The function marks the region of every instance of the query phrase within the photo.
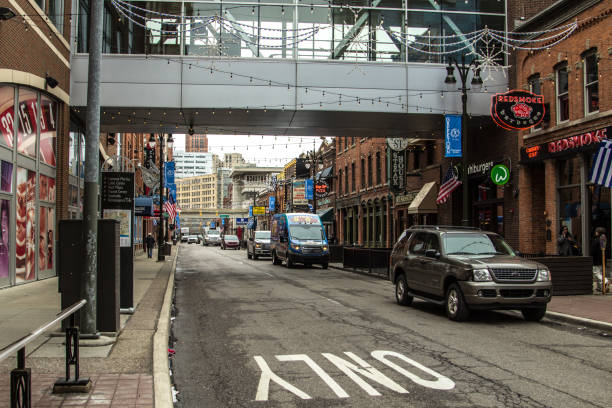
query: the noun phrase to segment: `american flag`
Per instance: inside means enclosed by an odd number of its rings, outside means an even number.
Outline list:
[[[612,140],[603,140],[600,145],[599,149],[592,165],[590,176],[590,181],[596,184],[605,186],[609,188],[612,187]]]
[[[438,196],[436,200],[436,204],[441,204],[447,201],[448,198],[454,190],[462,184],[455,173],[451,164],[448,170],[439,190]]]
[[[168,213],[169,217],[170,221],[171,220],[175,219],[176,215],[176,206],[171,194],[168,198],[169,199],[164,202],[164,210]]]

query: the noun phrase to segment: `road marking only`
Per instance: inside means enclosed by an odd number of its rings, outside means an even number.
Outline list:
[[[452,380],[421,364],[399,353],[392,351],[376,350],[371,353],[372,357],[382,363],[406,377],[417,384],[431,389],[444,390],[451,390],[456,386]],[[380,392],[362,378],[366,378],[400,394],[410,393],[404,388],[352,352],[343,353],[357,364],[330,353],[321,354],[358,385],[370,396],[381,396]],[[268,401],[270,380],[302,399],[312,399],[312,397],[276,374],[271,370],[262,356],[253,356],[261,371],[255,401]],[[340,398],[349,398],[349,394],[328,374],[312,359],[307,354],[296,354],[294,355],[275,355],[277,360],[283,362],[303,362],[311,368],[331,389]],[[402,361],[435,378],[435,380],[427,380],[390,360],[389,356]]]

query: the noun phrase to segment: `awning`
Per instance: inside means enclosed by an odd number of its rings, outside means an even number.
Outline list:
[[[329,177],[330,177],[331,174],[333,169],[333,166],[331,166],[324,169],[316,174],[316,180],[325,179]]]
[[[435,186],[436,182],[425,183],[421,189],[413,200],[408,208],[408,214],[416,214],[433,213],[437,213],[437,208],[436,199],[437,195]]]
[[[318,214],[321,219],[322,223],[326,224],[330,224],[333,223],[333,208],[326,208],[317,211],[317,216]]]
[[[153,197],[136,197],[134,200],[135,216],[153,216]]]

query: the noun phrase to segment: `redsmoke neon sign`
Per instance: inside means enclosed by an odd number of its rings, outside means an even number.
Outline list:
[[[523,130],[536,126],[543,120],[545,111],[544,100],[543,95],[537,95],[527,91],[519,90],[513,90],[505,93],[492,96],[491,105],[491,116],[497,125],[507,130]]]
[[[587,132],[538,145],[521,148],[521,158],[523,162],[538,161],[546,159],[570,154],[591,149],[594,150],[601,141],[609,139],[610,132],[612,132],[612,127],[606,127]]]

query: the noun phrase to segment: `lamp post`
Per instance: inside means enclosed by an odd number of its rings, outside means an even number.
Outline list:
[[[313,151],[306,156],[308,160],[305,164],[306,169],[312,169],[313,191],[313,213],[316,214],[317,212],[317,202],[316,181],[315,179],[317,167],[320,171],[323,166],[321,155],[317,156],[315,149],[313,147]]]
[[[467,128],[466,124],[467,120],[467,91],[471,89],[466,87],[469,72],[474,69],[474,73],[471,82],[472,88],[479,88],[483,82],[480,76],[480,70],[477,64],[477,60],[473,60],[466,64],[465,58],[465,54],[461,56],[461,65],[454,57],[450,57],[448,65],[446,68],[447,72],[445,83],[451,85],[457,82],[454,75],[455,68],[457,69],[461,82],[461,88],[458,89],[461,91],[462,109],[462,168],[461,176],[463,200],[462,221],[463,226],[470,226],[470,219],[468,207],[469,203],[469,196],[467,166]]]
[[[164,166],[165,154],[164,147],[165,135],[161,134],[159,136],[160,142],[159,167],[160,183],[159,187],[160,207],[158,226],[158,261],[165,261],[164,250],[165,243],[164,232],[164,196],[163,192],[164,188]],[[155,136],[152,132],[149,139],[149,144],[152,149],[154,149],[156,143]],[[167,141],[168,148],[172,148],[173,143],[172,134],[168,134]]]

